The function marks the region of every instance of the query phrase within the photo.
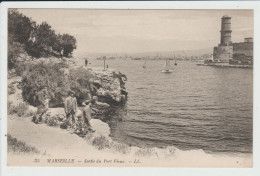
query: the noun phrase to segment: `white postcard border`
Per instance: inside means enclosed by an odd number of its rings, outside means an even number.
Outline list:
[[[1,174],[6,176],[17,175],[23,176],[34,175],[70,175],[112,175],[132,175],[151,175],[178,175],[215,176],[253,176],[260,175],[260,122],[259,118],[260,112],[260,78],[259,80],[260,71],[256,69],[260,69],[260,53],[259,49],[260,45],[260,18],[260,2],[241,2],[233,1],[197,2],[171,2],[167,1],[163,2],[149,2],[145,1],[141,2],[95,2],[90,2],[7,2],[1,3],[1,50],[0,79],[1,83],[0,90],[0,97],[1,138]],[[91,167],[83,168],[78,167],[74,168],[66,167],[57,168],[49,167],[43,167],[39,168],[35,167],[7,167],[6,163],[7,159],[7,144],[5,135],[7,131],[7,62],[7,8],[78,8],[101,9],[150,9],[254,9],[254,80],[254,124],[253,145],[253,168],[245,169],[222,169],[200,168],[99,168]]]

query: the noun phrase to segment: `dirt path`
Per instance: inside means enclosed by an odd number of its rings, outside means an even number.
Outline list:
[[[92,145],[90,141],[82,138],[70,131],[65,130],[58,127],[50,127],[45,124],[35,124],[31,121],[32,117],[19,117],[16,115],[8,115],[7,121],[8,125],[8,134],[20,141],[24,142],[28,145],[32,146],[39,150],[42,154],[32,155],[20,155],[8,153],[8,165],[15,166],[97,166],[127,166],[142,167],[146,166],[169,167],[252,167],[252,155],[244,156],[216,156],[207,154],[201,150],[187,151],[183,151],[176,149],[171,153],[171,148],[163,149],[142,149],[135,147],[131,147],[130,153],[126,154],[119,153],[115,150],[120,150],[120,148],[99,150]],[[92,119],[91,124],[94,130],[97,130],[94,134],[87,136],[87,138],[105,136],[109,137],[110,130],[108,125],[97,119]],[[9,95],[7,99],[17,105],[22,102],[21,90],[17,88],[17,82],[15,85],[15,94]],[[75,163],[59,163],[49,163],[47,159],[75,159]],[[136,151],[140,153],[152,153],[150,157],[144,156],[136,155]],[[36,157],[41,158],[41,162],[35,163],[34,161]],[[134,163],[135,159],[140,159],[140,163]],[[15,78],[11,81],[19,81],[19,77]],[[97,159],[101,161],[101,163],[97,162]]]
[[[29,166],[118,166],[133,166],[138,167],[142,166],[177,167],[252,167],[252,156],[244,157],[216,156],[208,155],[201,151],[176,151],[172,158],[142,157],[137,157],[132,153],[126,154],[121,154],[115,153],[109,149],[101,150],[96,149],[93,145],[86,140],[69,131],[55,127],[50,127],[45,124],[35,124],[31,122],[31,118],[18,118],[14,116],[9,116],[8,121],[8,133],[12,136],[23,142],[40,150],[41,154],[37,156],[37,157],[46,162],[40,163],[34,163],[35,156],[24,156],[8,154],[8,165]],[[102,135],[100,134],[109,135],[109,129],[107,125],[99,120],[92,119],[92,123],[93,127],[96,131],[95,135]],[[47,159],[69,159],[72,158],[76,160],[73,164],[69,163],[48,163]],[[137,159],[136,158],[140,159],[141,163],[137,164],[133,162]],[[96,163],[96,159],[102,160],[102,163]],[[121,164],[114,161],[121,161],[126,162]],[[85,159],[90,162],[85,163]],[[43,153],[47,153],[44,156]]]
[[[63,156],[68,155],[71,157],[79,157],[86,154],[88,155],[91,153],[88,151],[95,151],[101,153],[97,149],[82,138],[70,131],[65,130],[58,127],[50,127],[45,124],[35,124],[32,122],[30,117],[17,118],[19,117],[9,115],[8,122],[8,134],[16,138],[21,141],[23,141],[27,144],[35,147],[41,151],[41,153],[46,153],[50,156]],[[93,127],[98,132],[94,135],[108,135],[109,131],[108,126],[102,122],[98,120],[93,119],[92,121]]]

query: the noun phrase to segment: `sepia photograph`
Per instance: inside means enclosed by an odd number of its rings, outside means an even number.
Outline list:
[[[253,104],[254,30],[254,9],[136,9],[44,8],[7,8],[7,25],[7,131],[6,135],[7,145],[7,166],[60,167],[158,167],[181,168],[253,168]]]

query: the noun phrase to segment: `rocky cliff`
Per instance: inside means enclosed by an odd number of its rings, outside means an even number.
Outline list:
[[[125,75],[118,71],[111,69],[106,69],[94,67],[90,68],[83,67],[79,59],[65,59],[61,60],[56,58],[44,58],[26,62],[26,69],[22,73],[22,79],[21,83],[23,99],[29,103],[30,105],[37,106],[43,101],[41,97],[48,97],[50,107],[63,107],[64,100],[68,95],[69,91],[73,90],[80,106],[83,101],[94,96],[98,97],[98,101],[111,105],[117,105],[124,104],[127,98],[127,92],[125,86],[127,79]]]
[[[92,79],[91,82],[97,91],[95,93],[98,98],[98,100],[102,102],[107,103],[110,105],[117,105],[126,101],[127,97],[127,92],[125,86],[125,84],[127,80],[126,76],[117,71],[110,69],[104,70],[101,68],[87,68],[85,69],[89,70],[93,77],[93,81]]]

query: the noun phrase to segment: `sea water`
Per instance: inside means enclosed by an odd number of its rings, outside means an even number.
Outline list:
[[[177,61],[177,66],[171,63],[174,71],[170,74],[161,73],[165,61],[153,60],[146,62],[146,68],[143,68],[144,60],[129,60],[115,59],[113,60],[106,60],[108,67],[118,70],[127,75],[128,79],[126,85],[128,93],[128,98],[127,102],[124,106],[113,108],[104,115],[111,129],[111,138],[116,141],[122,143],[143,148],[151,147],[164,148],[168,146],[173,146],[183,151],[202,150],[208,153],[252,154],[253,132],[253,69],[229,68],[218,68],[207,66],[198,66],[196,62],[188,61]],[[90,61],[90,67],[103,67],[103,61],[94,59]]]

